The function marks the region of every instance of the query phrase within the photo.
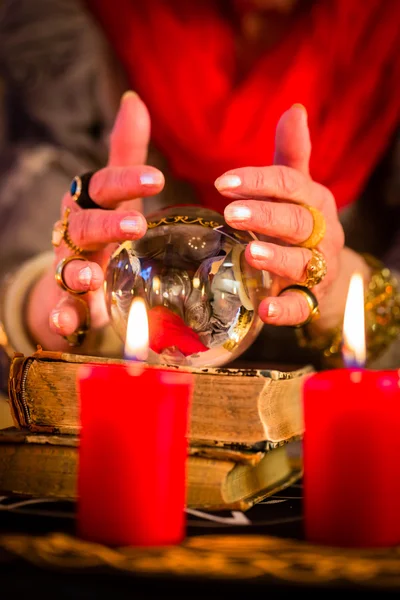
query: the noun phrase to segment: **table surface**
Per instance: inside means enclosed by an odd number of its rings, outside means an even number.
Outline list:
[[[25,597],[40,585],[40,598],[53,597],[56,589],[58,598],[74,598],[84,594],[86,598],[97,598],[100,593],[108,591],[118,598],[147,598],[159,598],[161,593],[170,597],[215,598],[237,593],[256,594],[271,591],[277,597],[300,591],[318,594],[326,590],[347,591],[365,597],[400,594],[400,548],[354,550],[315,546],[304,541],[302,517],[302,484],[300,480],[288,488],[258,504],[245,513],[239,512],[204,513],[192,510],[188,511],[187,537],[183,544],[174,547],[142,549],[128,548],[110,548],[80,540],[75,535],[75,503],[41,498],[0,497],[0,586],[3,591],[9,587],[14,597]]]

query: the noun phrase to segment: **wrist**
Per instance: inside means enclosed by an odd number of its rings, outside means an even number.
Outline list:
[[[316,335],[322,335],[342,325],[344,315],[350,281],[354,272],[358,272],[363,276],[364,284],[364,290],[368,287],[372,271],[372,269],[363,256],[349,248],[345,247],[340,254],[339,259],[338,275],[330,285],[329,294],[321,300],[319,307],[320,314],[320,318],[312,322],[309,327],[310,332],[312,332]]]
[[[46,268],[51,259],[52,253],[43,253],[24,263],[12,273],[7,274],[1,281],[0,298],[0,390],[7,395],[9,368],[15,353],[29,354],[36,349],[27,329],[25,319],[26,299],[32,286]]]
[[[0,324],[2,333],[0,343],[11,359],[16,351],[27,355],[35,350],[35,344],[29,332],[26,319],[29,294],[32,289],[51,263],[53,255],[51,251],[47,253],[43,253],[30,259],[24,263],[12,273],[8,274],[3,280],[0,295]]]
[[[398,288],[398,282],[389,269],[384,266],[380,261],[369,255],[359,255],[360,260],[364,261],[364,269],[365,289],[364,298],[366,345],[367,354],[366,361],[367,365],[381,356],[385,351],[398,337],[400,333],[400,296]],[[296,331],[298,342],[301,347],[311,349],[320,354],[323,367],[338,368],[344,366],[342,355],[342,335],[344,308],[341,316],[335,327],[317,330],[315,326],[302,328]],[[351,271],[354,272],[354,263]]]

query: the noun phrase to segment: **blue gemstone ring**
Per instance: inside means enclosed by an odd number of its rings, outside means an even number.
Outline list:
[[[88,172],[78,176],[75,176],[71,183],[70,189],[70,193],[73,199],[80,208],[84,209],[103,208],[93,201],[89,194],[88,190],[91,177],[95,173],[91,172]]]

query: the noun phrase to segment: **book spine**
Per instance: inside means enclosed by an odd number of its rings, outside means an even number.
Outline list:
[[[32,357],[26,358],[22,355],[16,354],[11,362],[8,380],[8,391],[11,414],[14,423],[16,427],[23,428],[29,427],[30,419],[29,411],[25,396],[26,379],[28,375],[30,365],[33,361]]]

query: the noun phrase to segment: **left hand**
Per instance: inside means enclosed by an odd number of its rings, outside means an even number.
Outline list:
[[[336,292],[335,282],[339,276],[341,255],[344,245],[344,233],[339,220],[334,196],[326,187],[312,180],[309,171],[311,144],[305,107],[294,105],[281,116],[276,129],[274,165],[262,167],[244,167],[227,172],[216,180],[215,185],[222,195],[235,200],[225,208],[225,218],[228,224],[239,230],[249,230],[267,237],[268,241],[254,241],[248,244],[245,255],[248,263],[258,269],[268,271],[273,277],[272,295],[260,302],[259,313],[263,321],[269,324],[291,326],[303,323],[309,316],[309,307],[305,298],[299,293],[288,291],[277,297],[278,293],[290,284],[305,282],[307,264],[312,256],[311,250],[298,246],[310,236],[313,229],[313,217],[309,210],[300,204],[307,204],[316,208],[323,214],[326,222],[326,234],[317,247],[324,255],[327,265],[327,274],[321,282],[312,289],[321,309],[321,302],[327,303]],[[341,300],[337,306],[344,305]]]

